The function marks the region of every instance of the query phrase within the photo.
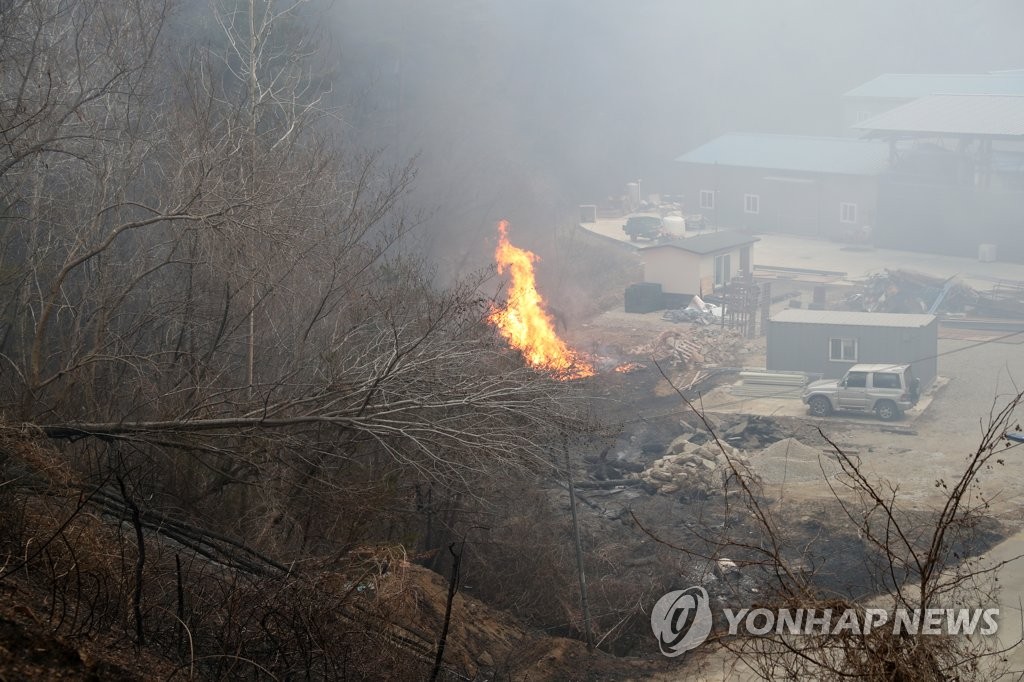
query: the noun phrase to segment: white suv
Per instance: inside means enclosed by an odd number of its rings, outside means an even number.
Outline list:
[[[859,364],[850,368],[841,380],[816,381],[805,387],[802,397],[803,402],[808,405],[811,415],[826,416],[837,410],[875,412],[882,420],[895,420],[918,402],[920,388],[919,380],[914,377],[909,365],[874,364]]]

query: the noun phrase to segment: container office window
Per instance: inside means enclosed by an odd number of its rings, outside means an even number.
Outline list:
[[[849,338],[830,338],[829,343],[829,361],[848,362],[857,362],[857,340]]]
[[[749,194],[744,194],[744,212],[752,214],[759,214],[759,195]]]
[[[715,208],[715,192],[711,190],[700,190],[699,199],[699,204],[701,209],[712,210]]]
[[[853,223],[857,222],[857,205],[853,203],[840,203],[840,221],[844,223]]]

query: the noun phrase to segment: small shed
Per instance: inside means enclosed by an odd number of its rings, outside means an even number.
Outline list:
[[[774,314],[768,325],[766,366],[768,370],[819,373],[825,378],[839,378],[855,363],[874,363],[909,364],[924,387],[929,385],[937,376],[938,322],[934,315],[789,309]]]
[[[661,285],[667,307],[686,305],[694,295],[704,296],[712,293],[716,287],[723,286],[742,273],[752,273],[752,250],[757,238],[735,231],[718,231],[670,241],[640,249],[645,282]]]

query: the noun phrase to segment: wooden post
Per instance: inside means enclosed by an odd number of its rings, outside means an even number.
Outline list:
[[[587,589],[578,519],[576,507],[575,490],[567,441],[563,436],[563,446],[570,503],[577,569],[580,588],[580,599],[583,618],[585,639],[589,651],[594,647]]]

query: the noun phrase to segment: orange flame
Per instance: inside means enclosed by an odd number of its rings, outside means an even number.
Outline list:
[[[511,272],[508,300],[503,308],[493,307],[488,319],[513,348],[520,350],[529,365],[550,372],[560,379],[572,379],[593,376],[593,367],[576,352],[568,347],[555,331],[551,317],[544,309],[544,301],[536,288],[533,263],[540,260],[534,253],[511,245],[507,237],[508,221],[502,220],[498,225],[500,237],[495,253],[499,273],[504,273],[507,268]]]

